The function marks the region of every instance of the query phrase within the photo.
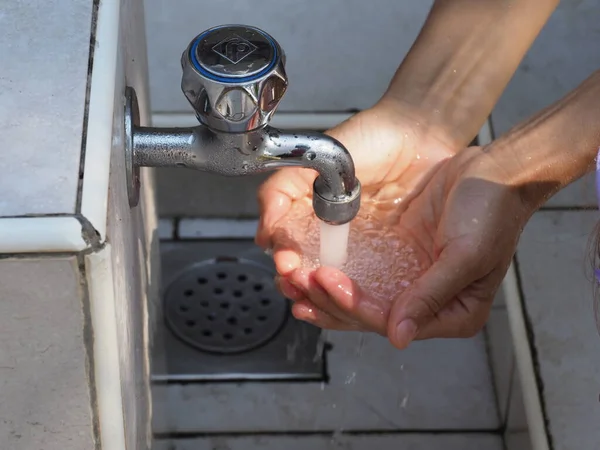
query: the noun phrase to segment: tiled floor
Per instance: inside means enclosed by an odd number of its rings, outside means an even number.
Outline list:
[[[175,443],[164,440],[157,442],[153,450],[252,450],[256,449],[273,450],[287,449],[288,450],[395,450],[399,449],[416,450],[503,450],[502,440],[498,435],[490,434],[442,434],[438,435],[424,434],[398,434],[400,435],[370,436],[311,436],[301,437],[271,436],[249,437],[218,437],[180,440]]]
[[[594,299],[589,264],[586,259],[590,249],[590,233],[594,233],[599,217],[597,211],[547,211],[536,214],[526,228],[522,237],[518,253],[518,263],[525,300],[526,311],[534,334],[534,344],[544,396],[544,403],[553,450],[600,449],[600,401],[600,339],[594,317]]]
[[[381,336],[351,333],[329,332],[326,340],[333,345],[327,356],[330,383],[219,383],[154,385],[155,432],[161,435],[182,436],[173,443],[161,442],[166,448],[181,450],[211,448],[257,448],[263,445],[324,449],[396,448],[405,445],[409,448],[431,450],[438,448],[501,449],[501,425],[484,333],[468,340],[434,340],[417,343],[407,351],[398,352]],[[295,433],[331,433],[340,431],[361,432],[401,432],[396,435],[343,436],[333,440],[329,437],[312,436],[293,437]],[[161,224],[162,234],[172,236],[177,227],[177,234],[193,238],[192,220],[187,228],[164,219]],[[229,433],[251,435],[255,433],[291,433],[289,437],[227,437]],[[493,311],[499,314],[504,311],[503,297],[498,296]],[[503,322],[498,321],[494,332],[504,337]],[[185,436],[196,434],[212,436],[201,439],[184,440]],[[454,431],[443,438],[428,432]],[[408,436],[404,432],[423,432]]]
[[[157,421],[154,428],[157,433],[240,432],[289,432],[355,430],[494,430],[500,427],[483,334],[469,340],[435,340],[419,342],[404,352],[398,352],[382,337],[366,334],[331,332],[327,339],[334,346],[328,355],[330,383],[273,383],[158,385],[153,389],[162,401],[155,402],[155,408],[168,412],[166,421]]]

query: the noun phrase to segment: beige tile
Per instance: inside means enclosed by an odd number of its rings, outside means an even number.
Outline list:
[[[168,442],[157,441],[153,450],[214,450],[218,449],[237,450],[251,450],[255,449],[276,450],[282,449],[293,450],[373,450],[396,450],[400,448],[414,450],[503,450],[502,440],[499,436],[491,434],[462,435],[458,433],[439,435],[417,434],[407,434],[376,436],[316,436],[297,437],[277,436],[245,437],[218,437],[198,439],[185,439]],[[513,450],[521,450],[520,447]]]
[[[598,202],[595,189],[595,173],[591,173],[573,183],[560,191],[545,204],[543,208],[562,207],[574,207],[597,208]]]
[[[600,67],[600,55],[590,43],[590,38],[597,30],[597,11],[598,5],[596,0],[563,0],[542,30],[520,65],[493,111],[492,117],[496,134],[504,133],[506,130],[562,97]]]
[[[575,212],[543,212],[535,214],[523,233],[518,252],[518,259],[527,314],[533,331],[533,340],[540,372],[545,409],[549,424],[549,429],[555,450],[589,449],[596,448],[600,439],[600,408],[598,404],[598,381],[600,377],[600,359],[598,355],[598,333],[594,317],[593,285],[587,264],[588,246],[590,235],[595,229],[598,219],[597,211],[579,211]]]
[[[329,334],[328,340],[334,346],[327,358],[330,380],[329,384],[311,383],[270,383],[179,385],[155,385],[154,390],[164,401],[155,401],[155,408],[167,412],[168,421],[155,421],[155,432],[301,431],[312,430],[411,430],[460,429],[485,430],[499,428],[499,423],[483,334],[469,340],[433,340],[416,343],[404,352],[396,351],[384,338],[374,335],[338,332]]]
[[[286,71],[289,77],[290,85],[279,110],[284,111],[344,111],[351,108],[361,109],[372,105],[386,89],[392,76],[417,35],[433,1],[403,2],[388,0],[375,0],[371,2],[356,0],[337,0],[322,2],[301,2],[294,0],[264,0],[259,7],[246,0],[233,0],[227,3],[217,2],[199,12],[198,2],[194,0],[179,0],[175,9],[170,0],[150,0],[145,3],[147,26],[152,104],[155,111],[187,111],[190,107],[180,91],[181,66],[179,61],[181,54],[192,38],[206,29],[222,23],[244,23],[259,27],[270,33],[282,46],[287,56]],[[310,23],[310,32],[305,28]]]
[[[244,177],[227,177],[184,169],[157,169],[157,192],[158,214],[162,217],[196,217],[247,218],[258,217],[257,189],[268,175]]]
[[[514,353],[511,333],[509,327],[508,312],[504,309],[492,309],[486,328],[490,359],[494,381],[499,412],[502,423],[506,422],[507,413],[509,402],[509,398],[514,362]]]
[[[170,240],[174,238],[175,234],[175,220],[168,218],[163,218],[158,221],[158,233],[159,239],[164,240]]]
[[[10,450],[38,449],[51,450],[77,450],[94,448],[91,411],[90,390],[86,368],[87,362],[85,346],[83,305],[80,299],[79,277],[76,259],[72,257],[55,259],[0,259],[0,366],[0,433],[3,449]]]

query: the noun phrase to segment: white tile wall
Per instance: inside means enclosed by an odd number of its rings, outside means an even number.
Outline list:
[[[3,450],[43,449],[48,450],[77,450],[94,448],[93,424],[87,363],[89,336],[85,335],[84,327],[87,320],[83,302],[80,298],[80,276],[76,257],[12,259],[0,259],[0,433]]]
[[[259,4],[242,0],[208,3],[191,0],[179,0],[176,5],[168,0],[148,0],[146,4],[152,105],[153,111],[168,112],[189,111],[190,107],[180,91],[180,56],[193,37],[205,30],[219,24],[242,23],[259,27],[271,34],[282,46],[287,55],[287,71],[290,81],[290,87],[280,107],[280,111],[344,111],[351,108],[366,108],[379,99],[421,27],[432,1],[402,1],[376,0],[369,2],[354,0],[331,0],[326,2],[285,0],[264,1]]]
[[[77,0],[67,2],[58,0],[39,2],[32,0],[2,2],[0,14],[0,47],[2,51],[2,66],[0,78],[0,187],[0,217],[49,214],[71,214],[75,212],[78,184],[86,90],[92,9],[89,1]]]
[[[5,70],[0,78],[0,173],[0,254],[0,306],[0,433],[3,449],[82,449],[101,448],[115,450],[150,448],[151,443],[148,351],[151,345],[151,323],[157,303],[157,237],[152,174],[143,170],[141,205],[130,211],[125,184],[123,149],[123,91],[126,83],[137,88],[142,122],[149,123],[147,70],[142,1],[136,0],[107,1],[98,3],[50,1],[42,5],[25,0],[0,8],[0,46],[9,50],[2,54]],[[88,57],[91,23],[96,24],[92,72],[88,80]],[[84,172],[79,176],[82,141],[85,146]],[[21,255],[26,253],[47,253],[41,260]],[[90,81],[90,104],[85,103],[86,83]],[[75,199],[79,194],[82,202],[76,209]],[[69,252],[71,256],[61,256],[55,252]],[[90,119],[84,123],[84,108]],[[92,21],[94,6],[98,12]]]

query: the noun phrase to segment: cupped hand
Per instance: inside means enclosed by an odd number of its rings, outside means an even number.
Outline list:
[[[395,211],[400,211],[404,206],[411,193],[431,172],[436,164],[452,155],[457,149],[446,143],[443,136],[429,129],[417,119],[400,110],[394,102],[384,97],[376,106],[361,112],[326,133],[341,142],[353,156],[357,176],[362,186],[362,204],[394,202]],[[310,169],[296,168],[285,168],[276,172],[259,189],[260,221],[256,238],[257,245],[272,250],[278,273],[285,276],[300,267],[301,257],[298,249],[291,248],[281,239],[277,232],[281,225],[294,209],[303,208],[309,210],[313,183],[318,173]]]
[[[425,253],[428,267],[404,290],[390,297],[386,306],[375,312],[371,306],[377,303],[372,294],[340,271],[329,268],[320,268],[308,276],[300,270],[294,272],[282,285],[284,292],[297,299],[297,315],[319,326],[340,329],[357,329],[374,331],[387,336],[397,348],[404,349],[412,340],[445,337],[470,337],[478,332],[487,320],[494,296],[509,266],[523,227],[533,212],[532,207],[524,201],[519,187],[511,185],[511,174],[491,149],[471,147],[444,161],[436,168],[435,172],[409,204],[392,229],[400,236],[410,236],[418,248]]]

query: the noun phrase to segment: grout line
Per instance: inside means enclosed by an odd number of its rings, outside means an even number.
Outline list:
[[[484,340],[485,350],[485,356],[489,370],[493,392],[495,400],[496,411],[502,428],[504,428],[504,421],[501,407],[500,406],[500,402],[498,386],[498,378],[496,373],[492,348],[494,346],[488,324],[485,324],[482,334]]]
[[[505,413],[506,416],[503,419],[505,431],[509,432],[508,428],[508,424],[510,416],[511,406],[513,399],[513,389],[515,389],[515,383],[517,378],[517,374],[516,359],[513,344],[513,349],[511,357],[510,366],[509,379],[508,390],[506,398],[504,401]]]
[[[109,181],[111,173],[110,162],[113,143],[113,132],[115,113],[120,107],[116,89],[121,13],[121,1],[101,1],[98,8],[92,70],[89,81],[90,86],[87,108],[87,127],[85,131],[85,146],[80,173],[83,177],[78,195],[78,212],[98,231],[101,243],[106,239]]]
[[[89,123],[89,104],[93,69],[94,53],[96,46],[96,35],[98,18],[99,0],[92,1],[92,17],[90,33],[89,53],[88,60],[88,66],[85,95],[82,132],[80,159],[78,170],[78,182],[76,199],[75,204],[75,209],[76,213],[81,213],[81,207],[83,188],[87,135],[87,131]]]

